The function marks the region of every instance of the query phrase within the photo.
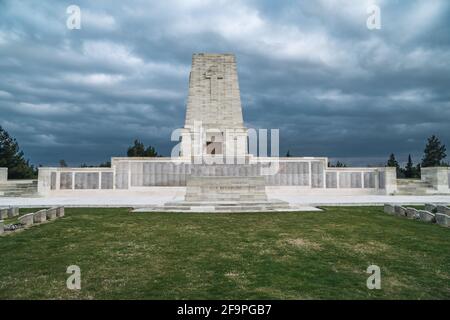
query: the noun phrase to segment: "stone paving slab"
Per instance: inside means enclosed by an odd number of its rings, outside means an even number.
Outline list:
[[[167,209],[163,207],[155,206],[156,207],[140,208],[136,208],[131,212],[137,213],[162,212],[193,212],[198,213],[202,212],[213,213],[220,213],[253,212],[271,212],[275,213],[290,212],[319,212],[324,211],[318,208],[310,206],[297,206],[287,209],[265,210],[266,209],[258,210],[254,210],[250,208],[245,208],[241,210],[229,209],[221,209],[214,206],[193,206],[186,209],[175,208]]]
[[[142,192],[124,193],[114,192],[110,194],[98,195],[66,196],[43,197],[39,198],[4,197],[0,197],[0,207],[15,206],[33,208],[61,206],[68,207],[140,207],[147,206],[162,205],[167,202],[183,200],[183,196],[170,194],[159,193],[158,195],[154,195],[148,192]],[[422,205],[426,203],[442,204],[446,205],[450,204],[450,196],[366,196],[295,196],[278,197],[279,200],[285,201],[292,205],[323,206],[361,206],[365,205],[370,206],[382,206],[386,203],[395,204],[402,204],[403,206],[416,205]],[[269,194],[269,201],[271,199]]]

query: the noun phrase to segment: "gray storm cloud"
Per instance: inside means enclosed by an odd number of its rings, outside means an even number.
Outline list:
[[[437,134],[445,144],[450,144],[450,7],[447,1],[358,1],[354,0],[286,1],[129,1],[76,1],[82,12],[80,30],[68,30],[66,8],[73,3],[62,1],[0,1],[0,124],[17,138],[27,157],[35,164],[52,165],[63,159],[75,166],[83,162],[95,164],[125,153],[127,146],[137,137],[168,156],[173,145],[170,141],[170,131],[183,125],[191,56],[195,52],[232,52],[237,55],[244,115],[248,128],[280,128],[281,151],[300,156],[327,156],[353,164],[378,164],[384,162],[390,152],[395,152],[403,162],[410,152],[418,162],[427,136]],[[367,6],[377,2],[382,12],[382,30],[371,31],[366,28]]]

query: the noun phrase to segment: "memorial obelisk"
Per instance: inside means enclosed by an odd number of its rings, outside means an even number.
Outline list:
[[[211,54],[201,53],[193,55],[192,64],[189,80],[189,91],[184,129],[182,134],[181,155],[186,156],[195,155],[200,156],[193,148],[193,141],[202,129],[204,136],[200,150],[202,156],[209,155],[222,155],[242,157],[247,154],[247,130],[244,126],[236,62],[234,54]]]

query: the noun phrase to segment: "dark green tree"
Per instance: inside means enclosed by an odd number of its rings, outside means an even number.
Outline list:
[[[411,155],[408,156],[408,161],[405,167],[404,174],[406,179],[407,178],[414,178],[415,169],[412,160]]]
[[[337,161],[336,166],[337,167],[347,167],[347,165],[346,164],[339,161]]]
[[[399,168],[399,165],[396,159],[394,154],[392,153],[389,158],[389,159],[387,163],[387,167],[394,167]]]
[[[337,161],[336,164],[332,164],[330,161],[328,164],[329,167],[347,167],[347,165],[346,164],[339,161]]]
[[[103,162],[98,165],[89,165],[86,163],[84,163],[80,164],[80,167],[83,168],[102,167],[111,167],[111,162],[109,161],[105,161],[107,162]]]
[[[68,166],[65,160],[63,159],[59,161],[59,166],[62,167],[68,167]]]
[[[144,144],[138,140],[136,139],[133,146],[129,147],[127,151],[127,156],[130,157],[157,157],[158,155],[154,147],[150,146],[149,145],[146,149]]]
[[[105,161],[107,162],[100,163],[99,167],[111,167],[111,162],[109,161]]]
[[[421,166],[424,167],[431,167],[440,166],[444,163],[442,161],[446,156],[446,148],[434,134],[428,140],[424,151],[424,155]]]
[[[404,175],[401,168],[400,167],[396,159],[394,154],[392,153],[389,158],[387,162],[387,167],[395,167],[396,169],[398,179],[404,177]]]
[[[157,157],[158,155],[158,154],[155,149],[154,147],[150,146],[149,146],[145,149],[144,156],[145,157]]]
[[[290,151],[288,150],[286,154],[286,157],[291,157]]]
[[[136,139],[135,141],[134,139],[134,145],[128,148],[127,152],[127,156],[130,157],[144,157],[145,147],[143,143]]]
[[[416,178],[420,179],[421,177],[421,164],[419,163],[415,166],[414,171],[414,178]]]
[[[0,126],[0,167],[8,167],[8,179],[31,179],[36,178],[37,174],[37,170],[33,166],[29,164],[29,161],[24,159],[24,154],[20,149],[18,144],[16,140],[9,135],[7,131]]]

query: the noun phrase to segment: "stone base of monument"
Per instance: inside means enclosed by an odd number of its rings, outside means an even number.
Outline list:
[[[187,180],[186,195],[183,201],[168,202],[161,206],[156,206],[144,208],[136,208],[133,212],[224,212],[267,212],[298,211],[304,208],[294,207],[290,206],[288,202],[274,199],[268,200],[265,189],[265,182],[264,177],[258,176],[246,177],[224,176],[192,176]]]
[[[267,201],[267,197],[265,189],[265,182],[264,177],[260,176],[243,177],[233,176],[190,176],[186,182],[186,192],[185,201],[190,202],[232,201],[231,202]]]
[[[314,207],[306,206],[293,206],[286,202],[279,200],[268,200],[266,201],[247,201],[249,202],[239,201],[235,202],[229,201],[213,201],[191,202],[187,201],[171,202],[165,204],[161,206],[156,206],[141,208],[135,208],[133,212],[203,212],[229,213],[260,212],[279,212],[302,211],[323,211]]]

